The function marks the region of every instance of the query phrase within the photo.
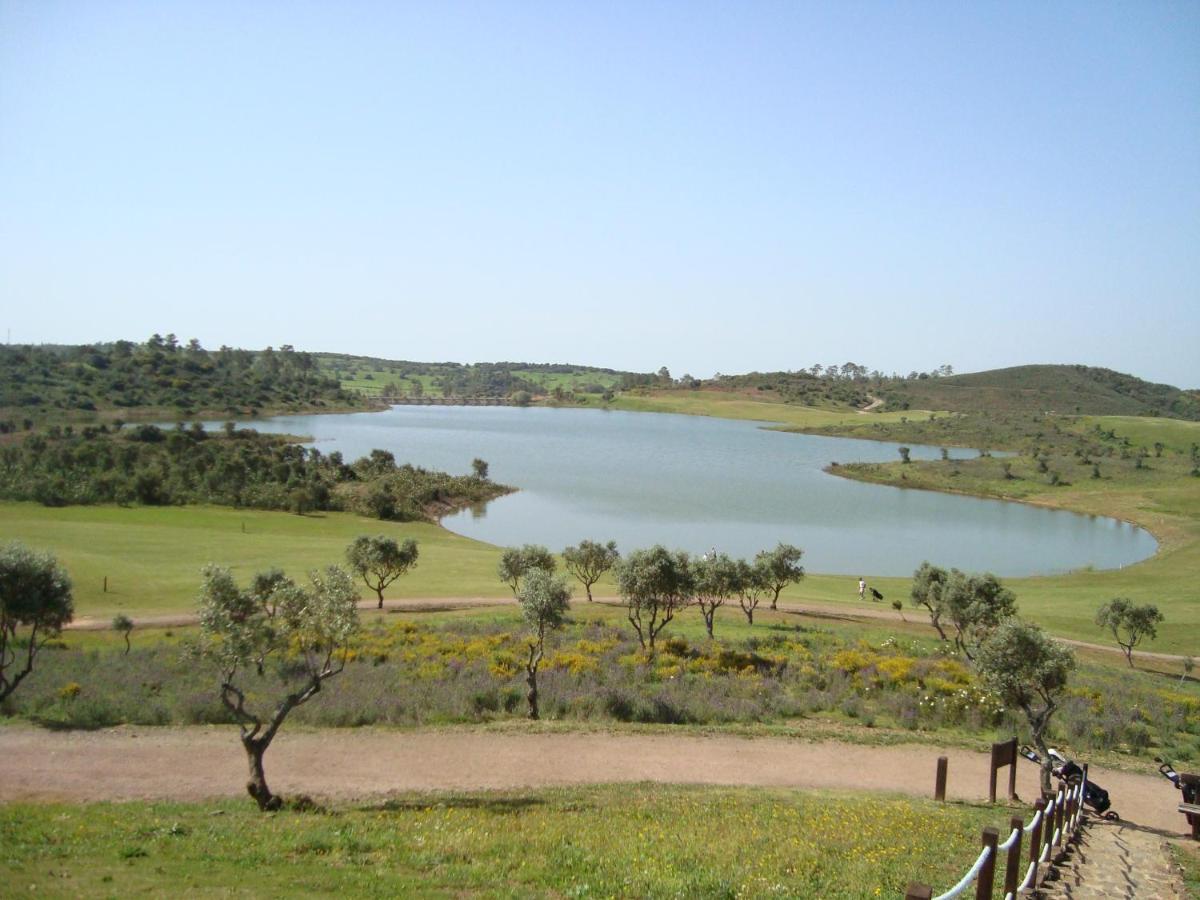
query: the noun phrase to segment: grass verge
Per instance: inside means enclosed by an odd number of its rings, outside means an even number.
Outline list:
[[[912,878],[948,887],[976,856],[981,827],[1003,825],[1001,809],[873,795],[869,804],[854,795],[763,789],[634,784],[515,792],[399,795],[380,803],[302,813],[259,814],[247,801],[197,804],[159,803],[0,806],[0,874],[10,888],[52,896],[206,895],[231,893],[449,897],[585,897],[768,896],[846,898],[899,896]]]

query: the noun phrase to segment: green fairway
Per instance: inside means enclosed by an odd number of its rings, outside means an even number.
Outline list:
[[[309,569],[344,561],[344,548],[359,534],[383,534],[399,539],[415,538],[421,553],[417,567],[389,588],[388,597],[504,596],[510,592],[494,575],[499,549],[452,534],[431,523],[389,523],[342,513],[300,516],[277,512],[205,507],[120,507],[105,506],[49,508],[30,503],[4,503],[0,505],[0,540],[17,539],[32,547],[50,549],[65,564],[74,582],[77,615],[109,616],[117,612],[153,612],[192,611],[201,567],[210,562],[231,566],[239,577],[276,566],[297,577]],[[363,585],[362,597],[373,596]]]
[[[0,806],[0,882],[48,896],[227,895],[244,891],[256,895],[484,897],[697,897],[772,896],[836,898],[898,897],[911,879],[949,886],[974,859],[982,826],[1006,826],[1008,810],[874,795],[868,807],[855,795],[779,790],[635,784],[513,792],[400,796],[373,805],[264,816],[244,800],[203,803],[48,804]]]

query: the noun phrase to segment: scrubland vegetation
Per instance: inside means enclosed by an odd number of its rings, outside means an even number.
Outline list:
[[[863,726],[862,739],[954,739],[975,747],[1025,729],[1020,711],[1003,707],[953,645],[931,639],[928,627],[832,626],[798,623],[794,615],[764,612],[760,623],[750,627],[735,609],[720,623],[717,640],[707,640],[699,613],[689,610],[669,630],[652,658],[645,654],[618,606],[596,604],[576,609],[562,632],[549,635],[537,682],[542,719],[615,727],[627,723],[756,728],[800,734],[821,722]],[[316,726],[345,727],[376,724],[403,727],[506,721],[525,717],[527,631],[514,608],[456,614],[427,614],[415,619],[384,616],[367,624],[351,643],[345,672],[323,686],[319,700],[292,711],[290,721]],[[94,728],[122,724],[223,724],[235,721],[218,696],[216,675],[205,676],[185,650],[195,632],[176,628],[171,638],[147,631],[126,655],[121,637],[70,632],[42,655],[37,669],[8,703],[12,713],[56,727]],[[1163,754],[1181,762],[1200,761],[1200,692],[1195,681],[1147,670],[1129,670],[1084,659],[1071,680],[1050,733],[1052,740],[1079,753],[1136,761]],[[249,701],[266,700],[268,687],[250,686]]]

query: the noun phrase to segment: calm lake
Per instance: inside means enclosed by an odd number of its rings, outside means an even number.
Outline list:
[[[517,493],[443,519],[448,530],[497,545],[541,543],[556,551],[585,538],[617,541],[622,552],[656,543],[701,553],[713,547],[735,556],[749,556],[782,540],[802,547],[809,572],[907,576],[924,560],[968,570],[987,570],[1006,576],[1055,573],[1087,566],[1112,569],[1152,556],[1157,544],[1147,531],[1119,521],[1011,503],[858,483],[822,472],[830,462],[897,461],[897,444],[781,433],[763,429],[758,423],[702,417],[579,409],[403,406],[376,413],[278,417],[250,424],[259,430],[311,435],[321,452],[341,451],[349,461],[378,447],[392,451],[397,461],[457,473],[468,473],[473,457],[488,460],[491,479],[521,488]],[[912,447],[913,459],[937,459],[939,448]]]

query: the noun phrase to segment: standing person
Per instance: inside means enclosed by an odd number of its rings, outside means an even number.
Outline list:
[[[858,582],[858,590],[860,601],[865,599],[865,595],[867,587],[867,584],[861,575]]]

